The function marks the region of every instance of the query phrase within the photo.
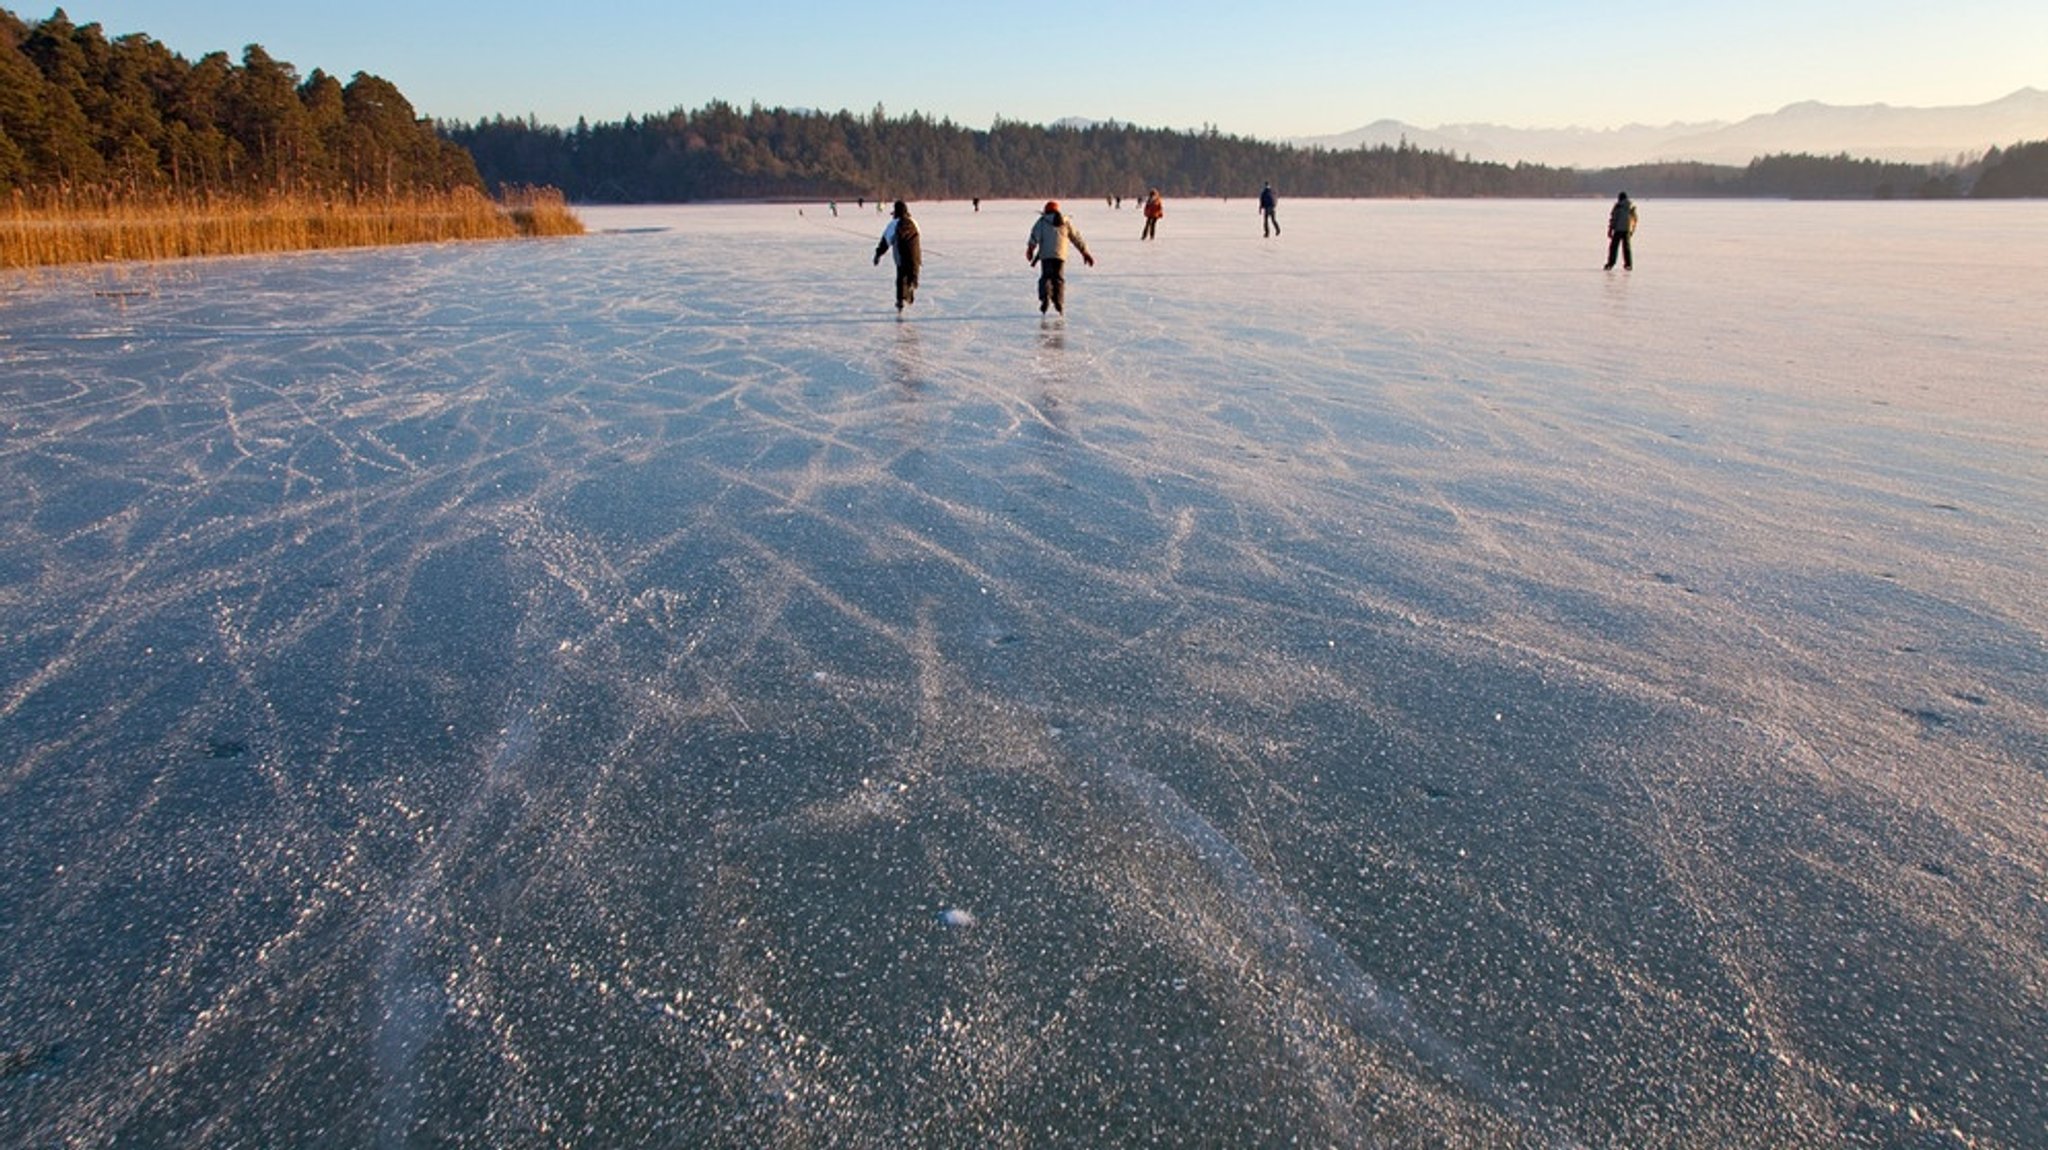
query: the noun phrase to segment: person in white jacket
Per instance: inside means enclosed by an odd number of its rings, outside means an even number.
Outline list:
[[[896,270],[895,304],[899,313],[914,300],[921,266],[921,243],[919,231],[904,200],[897,200],[874,253],[875,265],[893,246]]]
[[[1064,265],[1071,249],[1079,251],[1086,265],[1092,267],[1095,262],[1077,228],[1061,213],[1058,201],[1047,201],[1041,216],[1035,223],[1027,240],[1026,255],[1028,261],[1039,266],[1038,294],[1041,314],[1050,307],[1064,314]]]

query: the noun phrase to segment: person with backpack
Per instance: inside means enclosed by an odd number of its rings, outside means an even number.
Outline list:
[[[1262,231],[1264,236],[1269,238],[1280,233],[1280,226],[1277,220],[1277,197],[1268,181],[1263,187],[1259,197],[1259,208],[1262,218]]]
[[[893,206],[890,220],[885,226],[872,261],[877,265],[884,254],[893,247],[896,270],[895,303],[899,313],[914,300],[921,264],[921,245],[919,231],[904,200],[896,200]]]
[[[1061,213],[1058,201],[1048,201],[1030,233],[1026,249],[1027,261],[1040,267],[1038,291],[1041,314],[1051,307],[1064,314],[1064,267],[1070,248],[1079,251],[1086,265],[1092,267],[1095,262],[1077,228]]]
[[[1612,270],[1615,265],[1617,253],[1621,256],[1625,270],[1632,270],[1633,263],[1632,248],[1632,237],[1637,225],[1637,209],[1625,191],[1620,193],[1610,212],[1607,230],[1609,242],[1605,266],[1605,270]]]
[[[1156,227],[1164,212],[1163,202],[1159,189],[1155,187],[1150,189],[1143,207],[1144,224],[1141,234],[1141,240],[1153,240],[1156,236]]]

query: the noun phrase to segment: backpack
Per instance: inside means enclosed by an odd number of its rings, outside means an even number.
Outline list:
[[[915,267],[921,263],[921,246],[918,228],[914,221],[907,216],[897,220],[894,242],[897,249],[897,261],[904,266]]]
[[[1632,236],[1636,218],[1636,211],[1632,201],[1620,201],[1615,204],[1610,214],[1609,231]]]

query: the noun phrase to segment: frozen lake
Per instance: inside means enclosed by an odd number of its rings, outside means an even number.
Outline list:
[[[1635,272],[1603,273],[1605,203],[1282,202],[1283,237],[1263,241],[1252,201],[1172,202],[1153,243],[1132,204],[1069,203],[1100,264],[1070,272],[1066,318],[1040,319],[1023,250],[1035,204],[923,204],[924,289],[899,322],[872,204],[586,210],[594,234],[571,240],[333,253],[6,277],[0,291],[0,1142],[12,1145],[723,1145],[2044,1146],[2048,1122],[2048,214],[2037,204],[1643,203]]]

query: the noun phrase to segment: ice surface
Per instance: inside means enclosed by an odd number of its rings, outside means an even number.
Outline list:
[[[522,1145],[2038,1145],[2048,1124],[2048,425],[2047,220],[2034,205],[1644,203],[1634,273],[1603,273],[1605,203],[1282,202],[1283,237],[1262,241],[1251,198],[1172,202],[1152,244],[1134,208],[1068,204],[1100,264],[1070,271],[1067,318],[1041,320],[1023,251],[1031,205],[916,204],[927,259],[918,302],[898,321],[871,205],[588,210],[589,237],[43,273],[0,289],[0,1141],[23,1144]]]

